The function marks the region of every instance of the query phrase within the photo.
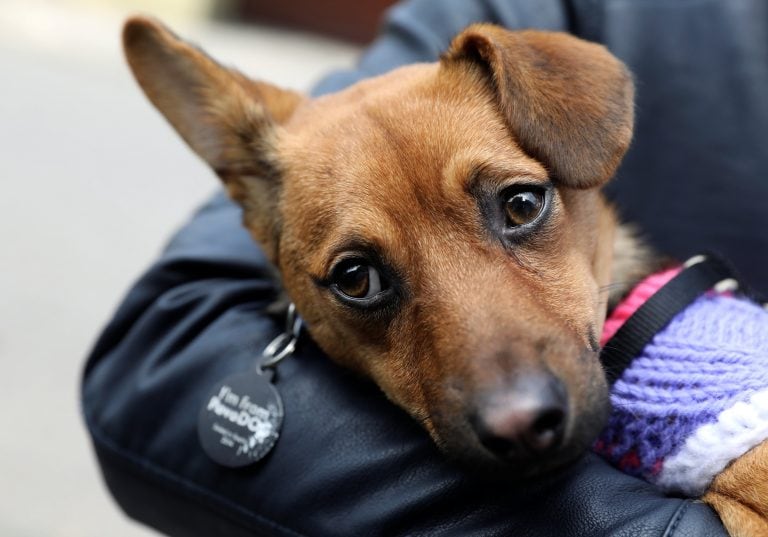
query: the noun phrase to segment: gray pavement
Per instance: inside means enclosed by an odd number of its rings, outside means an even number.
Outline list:
[[[4,372],[0,376],[0,536],[139,536],[153,533],[127,520],[110,499],[99,476],[78,408],[78,378],[86,352],[128,286],[152,260],[174,228],[215,188],[215,178],[183,145],[143,98],[124,65],[118,44],[119,26],[125,12],[33,0],[0,0],[0,363]],[[193,38],[216,56],[254,76],[304,90],[325,71],[352,64],[358,49],[315,37],[265,28],[209,25],[188,18],[177,21],[176,30]]]

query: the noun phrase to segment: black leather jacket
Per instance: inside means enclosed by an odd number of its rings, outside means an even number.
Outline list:
[[[528,486],[492,485],[469,478],[445,462],[426,435],[409,417],[386,401],[376,387],[335,366],[306,339],[296,356],[279,365],[277,385],[284,399],[286,417],[282,435],[270,457],[252,467],[233,471],[213,464],[199,448],[195,424],[205,393],[228,374],[249,369],[262,348],[280,329],[263,311],[276,293],[270,270],[261,252],[241,228],[239,210],[220,194],[198,213],[171,242],[161,258],[133,288],[95,346],[85,370],[82,392],[84,414],[106,482],[127,514],[172,535],[394,536],[399,535],[629,536],[704,537],[726,534],[714,513],[702,503],[663,496],[655,487],[624,475],[591,454],[558,478]],[[407,62],[435,59],[453,34],[472,21],[488,20],[509,26],[568,30],[607,43],[636,73],[639,97],[637,138],[612,192],[624,212],[643,226],[664,250],[679,256],[715,245],[768,288],[768,230],[766,163],[768,72],[768,12],[764,0],[625,0],[607,1],[508,0],[504,1],[418,0],[394,8],[382,35],[354,71],[332,75],[316,88],[318,94]]]

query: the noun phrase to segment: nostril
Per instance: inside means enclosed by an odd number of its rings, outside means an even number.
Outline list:
[[[551,448],[559,444],[564,429],[565,413],[562,409],[556,408],[551,408],[542,412],[536,420],[532,423],[527,436],[527,442],[532,449],[538,451],[543,451]]]
[[[550,409],[543,412],[534,422],[531,427],[532,431],[538,434],[543,434],[561,428],[564,420],[564,413],[562,409]]]
[[[491,434],[481,434],[479,437],[481,442],[488,450],[501,456],[509,458],[521,454],[522,446],[513,439],[508,438]]]
[[[512,384],[486,393],[479,399],[476,413],[473,417],[472,424],[478,438],[485,448],[499,456],[509,459],[520,459],[543,455],[560,447],[564,442],[566,426],[568,419],[566,390],[558,378],[546,375],[527,375],[516,378]]]

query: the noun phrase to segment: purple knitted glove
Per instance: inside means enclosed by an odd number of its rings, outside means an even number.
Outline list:
[[[656,335],[615,384],[611,393],[613,410],[607,426],[594,446],[596,452],[627,473],[641,477],[668,490],[695,496],[701,495],[715,476],[731,462],[768,438],[768,312],[753,302],[733,296],[708,294],[699,298],[671,321],[669,325]]]

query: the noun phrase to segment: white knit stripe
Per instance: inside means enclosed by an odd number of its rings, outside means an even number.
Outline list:
[[[728,464],[768,438],[768,389],[754,393],[748,402],[739,402],[722,412],[715,423],[706,424],[696,429],[677,453],[665,459],[662,470],[655,482],[666,491],[681,492],[692,497],[697,497],[702,495],[716,475],[723,471]]]

